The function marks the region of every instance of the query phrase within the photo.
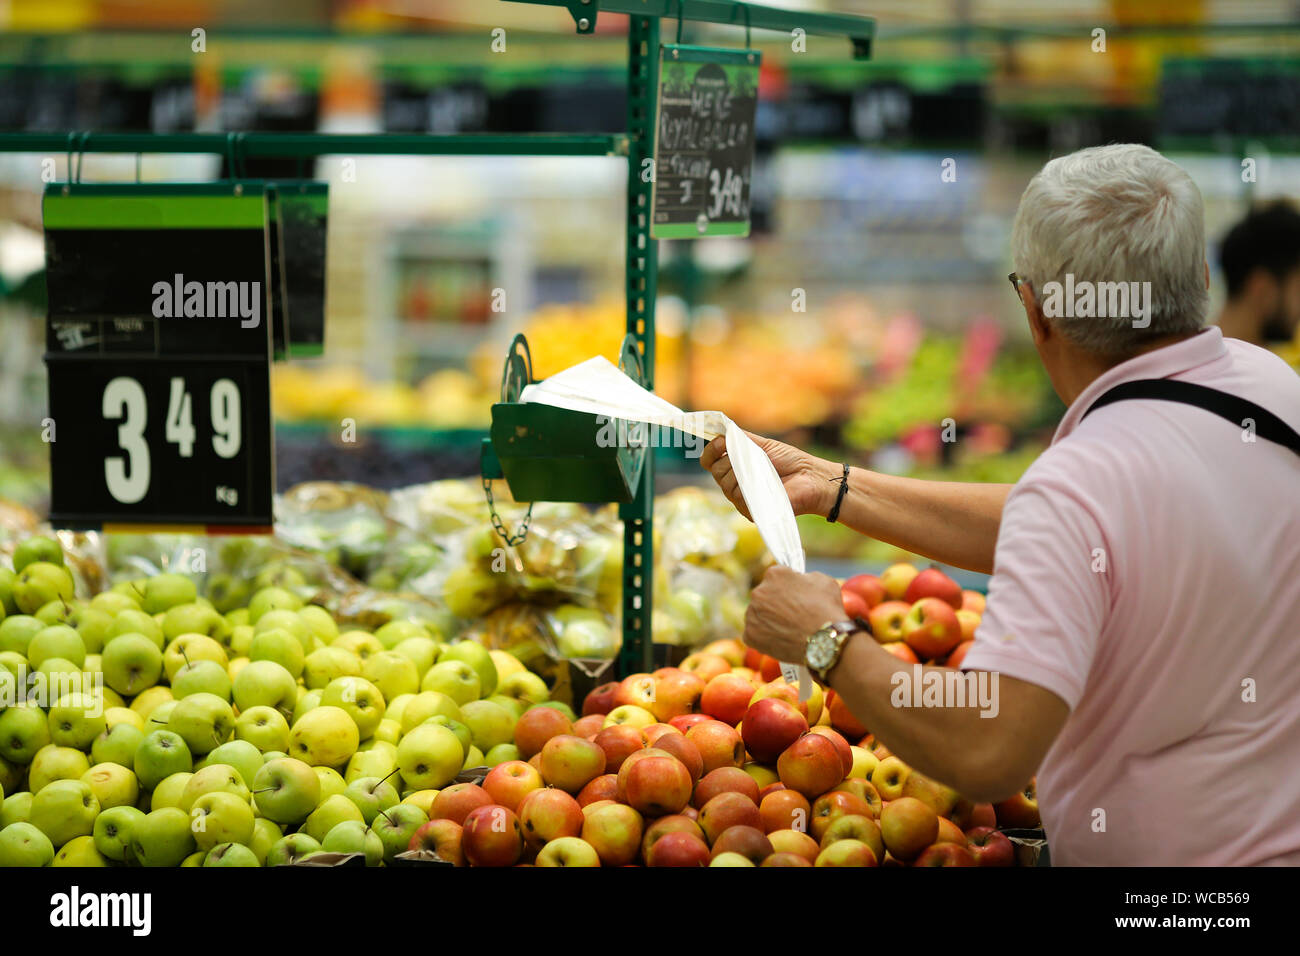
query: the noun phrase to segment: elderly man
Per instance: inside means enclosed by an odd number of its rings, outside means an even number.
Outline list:
[[[1014,487],[918,481],[847,468],[761,438],[798,513],[823,515],[924,556],[993,575],[984,620],[961,668],[997,674],[997,709],[976,706],[894,707],[890,700],[899,661],[844,618],[838,584],[829,577],[774,568],[754,592],[746,620],[745,641],[782,660],[806,662],[880,740],[909,765],[981,802],[1007,799],[1036,774],[1041,812],[1055,863],[1126,865],[1300,864],[1300,377],[1270,352],[1204,328],[1208,303],[1202,199],[1184,170],[1143,145],[1085,149],[1046,164],[1025,189],[1013,228],[1014,283],[1044,368],[1068,409],[1049,448]],[[721,439],[701,459],[735,504],[744,509]]]

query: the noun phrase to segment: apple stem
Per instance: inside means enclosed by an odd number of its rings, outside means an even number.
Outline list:
[[[399,772],[401,768],[394,768],[394,770],[384,777],[380,779],[379,784],[381,784],[391,777]]]
[[[384,810],[380,809],[379,814],[383,816],[390,824],[393,824],[393,820]]]

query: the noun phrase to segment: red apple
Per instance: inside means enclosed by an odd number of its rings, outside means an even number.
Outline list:
[[[835,842],[822,849],[817,858],[814,865],[818,867],[873,867],[879,865],[876,856],[868,845],[858,840],[844,839]]]
[[[620,683],[619,689],[615,696],[616,706],[625,706],[630,705],[637,706],[649,711],[654,700],[656,678],[650,673],[636,673],[624,678]]]
[[[525,841],[517,816],[507,807],[496,805],[487,805],[475,809],[467,816],[463,827],[462,846],[465,858],[471,866],[501,867],[515,865],[524,853]]]
[[[957,645],[945,661],[945,666],[956,669],[960,669],[962,662],[970,649],[974,644],[974,640],[965,640]]]
[[[880,582],[889,600],[902,600],[907,588],[920,571],[914,566],[904,562],[900,562],[887,567],[880,576]]]
[[[757,805],[760,797],[758,785],[749,774],[738,768],[730,767],[720,767],[711,771],[703,777],[695,788],[692,805],[700,810],[711,799],[721,793],[734,792],[742,794]]]
[[[909,584],[901,599],[912,605],[925,598],[934,598],[942,600],[956,610],[963,606],[963,592],[958,584],[937,568],[933,567],[920,571]]]
[[[776,853],[790,853],[803,858],[810,865],[815,861],[821,849],[818,843],[805,832],[795,829],[785,829],[767,832],[767,836]]]
[[[618,802],[598,807],[594,804],[584,809],[585,817],[581,838],[594,848],[605,866],[621,866],[631,863],[635,860],[640,849],[642,833],[642,818],[633,808]]]
[[[909,768],[909,772],[902,786],[901,795],[916,798],[927,804],[941,817],[946,817],[951,814],[960,798],[959,794],[953,789]]]
[[[692,714],[680,715],[669,720],[669,726],[684,734],[688,733],[691,728],[699,724],[704,723],[712,719],[707,714],[701,713],[694,713]]]
[[[838,732],[831,727],[823,725],[816,725],[809,731],[824,736],[834,744],[840,756],[846,778],[853,768],[853,755],[851,747],[847,740]]]
[[[598,686],[589,693],[584,699],[582,707],[582,716],[597,715],[606,715],[617,706],[615,702],[620,685],[616,680]]]
[[[844,816],[863,816],[869,818],[873,816],[871,808],[864,800],[850,793],[842,791],[829,791],[819,796],[812,804],[809,832],[814,839],[821,841],[830,825],[837,819]]]
[[[744,665],[746,654],[748,650],[740,640],[733,638],[715,640],[701,648],[701,653],[708,654],[715,654],[724,658],[733,667]]]
[[[814,865],[805,858],[794,853],[778,852],[767,857],[760,865],[764,867],[810,867]]]
[[[762,829],[743,825],[737,825],[729,828],[721,833],[713,844],[711,856],[715,857],[724,852],[736,852],[758,865],[774,851],[772,844]]]
[[[513,760],[504,762],[491,769],[484,779],[482,789],[491,797],[492,802],[516,812],[522,800],[530,793],[544,788],[543,776],[536,768],[523,761]]]
[[[867,729],[851,712],[841,696],[832,691],[828,690],[826,696],[826,705],[828,709],[832,727],[847,738],[855,740],[860,739],[868,733]]]
[[[904,796],[904,788],[912,771],[901,759],[891,755],[881,759],[873,771],[870,782],[884,801],[891,801]]]
[[[529,792],[518,806],[518,818],[527,843],[538,851],[552,840],[562,837],[575,837],[580,835],[585,818],[580,805],[573,797],[561,790],[553,788],[546,788]]]
[[[708,682],[701,697],[700,706],[702,713],[733,726],[741,721],[750,704],[755,688],[749,680],[731,673],[725,673],[715,677]]]
[[[691,794],[691,777],[685,766],[675,757],[649,757],[636,762],[630,770],[626,780],[626,797],[628,804],[644,816],[653,817],[675,814],[689,802]]]
[[[1015,847],[1007,836],[994,828],[985,826],[971,829],[966,834],[969,846],[979,867],[1009,867],[1015,865]]]
[[[904,640],[921,659],[932,659],[946,655],[955,648],[962,638],[960,623],[952,606],[938,598],[926,597],[913,604],[903,623]]]
[[[938,832],[938,816],[930,807],[915,798],[902,797],[888,803],[881,812],[880,826],[885,846],[894,857],[904,861],[913,859],[934,842]]]
[[[756,672],[759,670],[764,655],[760,652],[753,648],[745,647],[744,656],[740,666]]]
[[[808,730],[808,723],[804,716],[792,705],[786,701],[775,697],[769,697],[757,701],[746,710],[741,728],[742,736],[746,749],[755,760],[762,763],[770,763],[779,757],[781,753]]]
[[[1004,828],[1016,828],[1033,829],[1041,826],[1041,822],[1036,791],[1036,780],[1032,779],[1020,792],[1007,800],[994,804],[998,825]]]
[[[606,759],[604,773],[609,774],[617,773],[624,760],[633,753],[644,748],[646,744],[645,734],[641,729],[628,725],[615,725],[604,728],[595,735],[593,742],[604,751]]]
[[[462,847],[463,827],[449,819],[442,818],[431,820],[421,825],[412,837],[408,846],[409,851],[427,850],[435,853],[442,859],[452,863],[456,866],[465,866],[465,859]]]
[[[912,865],[918,867],[973,867],[978,865],[975,856],[968,847],[948,842],[940,842],[927,847],[915,860]]]
[[[837,785],[845,776],[841,758],[833,742],[822,735],[809,733],[800,738],[780,755],[777,766],[781,781],[788,787],[798,791],[811,800]]]
[[[658,721],[667,721],[674,717],[689,714],[696,710],[705,686],[704,681],[697,675],[680,670],[676,670],[655,680],[654,687],[654,698],[649,708]]]
[[[904,661],[913,664],[921,662],[915,652],[904,641],[899,641],[890,643],[883,645],[883,649]]]
[[[856,778],[849,778],[837,785],[833,790],[851,793],[864,801],[871,810],[871,816],[877,819],[882,808],[882,800],[876,788],[867,780]]]
[[[962,601],[961,608],[982,615],[986,607],[986,597],[983,593],[976,591],[967,589],[962,591]]]
[[[700,808],[698,822],[708,842],[711,846],[723,832],[733,826],[742,825],[761,828],[762,821],[758,808],[754,802],[745,795],[732,791],[717,794]]]
[[[655,746],[661,737],[669,735],[680,735],[684,733],[670,724],[656,722],[641,729],[647,746]]]
[[[830,823],[822,835],[819,846],[823,849],[835,842],[845,839],[860,841],[870,846],[877,860],[884,860],[885,848],[879,825],[870,817],[862,815],[847,815],[838,817]]]
[[[721,655],[704,652],[697,652],[689,655],[682,661],[681,670],[686,673],[691,674],[697,677],[707,685],[714,677],[731,672],[731,663]]]
[[[951,820],[965,831],[980,827],[996,828],[997,824],[996,813],[992,804],[988,803],[974,803],[964,798],[959,798],[951,813]]]
[[[645,857],[647,867],[707,867],[710,859],[710,850],[703,840],[687,832],[674,831],[665,833],[653,843]]]
[[[824,696],[820,685],[814,682],[809,699],[799,702],[797,685],[788,683],[781,675],[777,678],[759,686],[751,697],[750,706],[763,699],[774,697],[785,701],[795,707],[805,719],[810,727],[817,724],[824,708]]]
[[[572,735],[587,738],[592,737],[604,727],[605,714],[592,714],[580,718],[572,724]]]
[[[660,817],[652,821],[646,826],[642,840],[641,851],[643,858],[649,859],[651,846],[665,835],[674,832],[683,832],[693,836],[704,842],[704,836],[703,832],[694,820],[681,814]]]
[[[573,735],[573,725],[564,714],[554,707],[534,706],[519,717],[515,725],[514,742],[524,760],[539,752],[548,740],[560,734]]]
[[[842,591],[850,591],[860,596],[866,603],[869,608],[875,607],[887,599],[885,588],[877,576],[870,574],[860,574],[848,578],[841,586]]]
[[[678,759],[686,768],[690,776],[692,787],[700,780],[703,772],[703,758],[697,746],[683,734],[677,733],[670,733],[662,736],[656,742],[657,748],[668,752]]]
[[[841,586],[841,599],[845,615],[852,620],[867,620],[871,606],[862,595]]]
[[[673,757],[669,752],[655,747],[649,747],[634,753],[625,760],[616,776],[617,782],[617,799],[621,802],[626,802],[627,784],[628,776],[633,766],[641,760],[651,757]]]
[[[790,789],[782,789],[763,796],[759,805],[762,828],[769,833],[779,830],[794,830],[805,834],[809,829],[812,810],[808,800],[800,792]]]
[[[691,727],[685,734],[696,745],[702,756],[704,774],[719,767],[741,767],[744,762],[744,744],[740,734],[730,725],[710,718]]]
[[[963,609],[959,609],[955,612],[958,619],[961,630],[963,642],[969,642],[974,640],[978,628],[982,620],[982,616],[974,612]]]
[[[940,816],[938,832],[934,843],[954,843],[961,846],[967,846],[969,841],[964,832],[950,820]]]
[[[451,784],[439,792],[431,805],[430,819],[447,819],[461,825],[469,813],[478,807],[492,804],[494,800],[481,786],[471,783]]]
[[[584,807],[592,803],[602,800],[616,800],[618,793],[618,779],[616,774],[605,774],[595,778],[586,784],[578,794],[576,799],[580,806]]]
[[[542,776],[548,784],[558,787],[572,794],[578,793],[590,781],[605,772],[606,754],[596,743],[571,735],[561,735],[548,740],[540,754]]]
[[[872,608],[867,619],[872,633],[878,642],[884,644],[903,640],[903,625],[908,613],[911,609],[911,605],[901,601],[891,600]]]
[[[759,791],[759,803],[771,793],[790,789],[778,780],[761,787]]]
[[[780,663],[777,659],[770,656],[764,655],[761,660],[758,669],[762,680],[766,682],[770,682],[775,680],[781,676],[781,670]]]

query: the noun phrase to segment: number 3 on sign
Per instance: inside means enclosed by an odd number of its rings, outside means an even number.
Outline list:
[[[133,378],[119,377],[111,380],[105,388],[102,400],[102,416],[107,420],[124,419],[118,427],[118,444],[127,457],[112,456],[105,459],[105,479],[110,495],[123,504],[139,503],[148,492],[151,474],[150,448],[144,436],[147,419],[147,403],[143,387]],[[210,415],[214,433],[212,439],[213,451],[222,458],[229,459],[238,454],[242,443],[240,393],[235,383],[229,379],[220,379],[213,384],[210,395]],[[166,441],[177,445],[180,458],[192,458],[196,433],[192,419],[192,400],[181,377],[170,379],[170,389],[164,436]]]

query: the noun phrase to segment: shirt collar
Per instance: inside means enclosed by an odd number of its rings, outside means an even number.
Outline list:
[[[1227,350],[1221,330],[1216,327],[1208,327],[1188,339],[1138,355],[1111,368],[1090,383],[1068,408],[1059,425],[1052,440],[1053,445],[1062,440],[1075,429],[1095,400],[1115,385],[1132,380],[1155,378],[1172,378],[1197,367],[1227,358]]]

